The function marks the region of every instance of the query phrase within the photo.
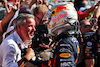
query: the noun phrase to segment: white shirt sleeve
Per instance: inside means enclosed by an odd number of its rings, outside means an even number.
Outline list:
[[[32,59],[32,61],[35,61],[36,60],[36,56],[35,55]]]
[[[18,67],[18,63],[16,61],[16,51],[14,46],[13,45],[4,46],[6,47],[6,49],[3,54],[3,61],[2,66],[5,67]]]

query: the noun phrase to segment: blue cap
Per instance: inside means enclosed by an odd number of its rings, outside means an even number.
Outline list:
[[[21,7],[19,13],[20,14],[21,13],[25,13],[32,14],[31,9],[27,7]]]

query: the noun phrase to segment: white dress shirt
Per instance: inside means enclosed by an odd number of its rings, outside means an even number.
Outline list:
[[[25,45],[19,36],[16,31],[10,35],[1,43],[0,48],[0,67],[18,67],[18,63],[17,63],[20,59],[21,61],[21,49],[27,48],[27,45]],[[20,44],[22,45],[17,45]]]

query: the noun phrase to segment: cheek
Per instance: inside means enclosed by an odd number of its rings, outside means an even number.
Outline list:
[[[80,30],[84,30],[84,28],[82,26]]]
[[[29,28],[24,28],[23,32],[26,33],[30,32],[31,29]]]
[[[31,30],[31,28],[28,28],[27,31],[30,32]]]
[[[29,32],[32,31],[32,27],[30,27],[26,30]]]

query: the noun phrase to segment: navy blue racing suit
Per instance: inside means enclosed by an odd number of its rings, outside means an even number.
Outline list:
[[[94,32],[91,32],[84,35],[84,45],[85,43],[84,47],[85,45],[84,51],[85,49],[84,53],[85,51],[85,59],[94,59],[95,61],[95,66],[93,67],[100,67],[100,34],[99,36],[98,31]]]
[[[65,34],[65,36],[60,38],[55,44],[55,45],[52,50],[50,57],[50,59],[48,65],[50,67],[76,67],[77,59],[79,52],[80,52],[78,40],[73,36],[69,36],[68,38]]]

